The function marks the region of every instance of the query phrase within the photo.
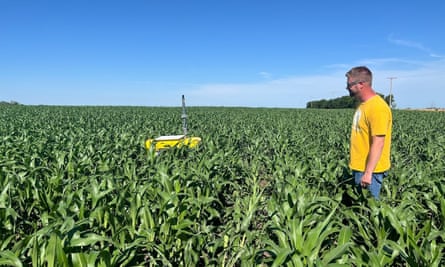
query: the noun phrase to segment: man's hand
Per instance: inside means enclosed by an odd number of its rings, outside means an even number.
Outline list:
[[[385,140],[385,136],[383,135],[379,135],[375,136],[372,136],[370,151],[368,155],[366,167],[363,175],[361,181],[361,185],[362,187],[366,187],[370,185],[372,181],[372,174],[379,160],[384,146]]]
[[[370,185],[372,181],[372,173],[367,173],[365,172],[362,177],[361,180],[361,185],[362,187],[366,187]]]

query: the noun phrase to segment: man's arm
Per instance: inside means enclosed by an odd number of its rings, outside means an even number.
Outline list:
[[[373,173],[382,153],[385,141],[385,135],[379,135],[375,136],[372,136],[370,151],[367,158],[367,162],[365,171],[361,181],[361,186],[366,186],[371,184],[372,177],[372,173]]]

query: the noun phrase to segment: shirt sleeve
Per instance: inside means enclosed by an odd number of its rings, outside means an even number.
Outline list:
[[[389,111],[384,108],[386,107],[378,106],[372,113],[369,118],[370,126],[370,135],[373,136],[382,135],[386,135],[388,131],[389,123],[390,119],[390,115]]]

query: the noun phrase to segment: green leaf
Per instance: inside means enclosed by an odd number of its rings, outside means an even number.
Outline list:
[[[349,243],[351,239],[352,235],[352,231],[351,227],[347,226],[342,228],[339,234],[338,241],[338,245],[341,245]]]
[[[293,251],[289,248],[286,248],[284,247],[279,250],[275,259],[273,263],[272,267],[276,267],[285,265],[287,259],[292,252]]]
[[[326,266],[331,263],[335,260],[343,256],[348,250],[348,248],[354,243],[348,242],[350,243],[345,243],[330,250],[325,254],[322,256],[322,260],[323,266]]]
[[[7,204],[8,195],[10,184],[9,182],[3,189],[1,193],[0,194],[0,209],[3,208],[7,208],[8,205]]]
[[[64,266],[68,266],[68,260],[66,255],[62,246],[62,242],[58,235],[56,233],[52,233],[48,242],[48,245],[46,251],[45,250],[48,266],[51,267],[60,266],[60,265]]]
[[[12,252],[8,250],[6,251],[0,251],[0,266],[10,266],[21,267],[23,266],[22,263],[18,257]]]
[[[108,242],[109,240],[108,238],[94,233],[89,233],[82,236],[73,236],[73,237],[70,241],[70,246],[76,247],[79,246],[88,246],[94,244],[98,242],[102,242],[104,241]]]

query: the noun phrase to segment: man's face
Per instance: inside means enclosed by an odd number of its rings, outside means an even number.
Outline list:
[[[355,97],[358,92],[358,90],[357,85],[361,83],[361,81],[359,81],[348,78],[346,88],[349,92],[349,94],[351,97]]]

